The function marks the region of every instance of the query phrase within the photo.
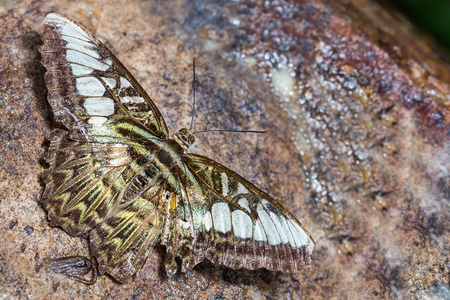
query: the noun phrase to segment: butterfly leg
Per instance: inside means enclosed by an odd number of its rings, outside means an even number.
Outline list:
[[[164,264],[166,271],[166,272],[169,277],[173,277],[176,273],[178,269],[178,267],[175,259],[176,255],[175,255],[173,250],[171,246],[167,247],[167,249]]]
[[[164,263],[165,265],[166,271],[169,277],[175,275],[178,269],[178,266],[175,258],[178,257],[182,259],[181,264],[181,272],[186,273],[191,270],[195,265],[203,260],[203,258],[200,260],[190,251],[189,242],[185,241],[183,246],[179,247],[176,251],[173,247],[168,247],[167,250]]]
[[[203,261],[203,257],[199,257],[194,255],[194,253],[191,253],[190,256],[185,256],[183,259],[181,268],[181,272],[186,273],[190,270],[192,270],[194,266]]]
[[[56,273],[60,273],[72,278],[76,281],[88,285],[92,285],[96,282],[98,274],[97,269],[90,259],[82,256],[69,256],[71,257],[66,257],[54,259],[49,259],[50,270]],[[90,279],[85,277],[90,273]]]

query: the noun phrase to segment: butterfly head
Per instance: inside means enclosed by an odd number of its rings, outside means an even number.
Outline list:
[[[191,145],[195,142],[194,131],[193,129],[189,130],[185,128],[183,128],[179,130],[174,136],[175,141],[186,151],[188,150]]]

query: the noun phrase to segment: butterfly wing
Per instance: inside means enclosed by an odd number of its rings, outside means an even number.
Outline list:
[[[164,210],[165,202],[159,201],[165,197],[172,197],[173,194],[167,192],[163,177],[159,176],[157,180],[140,196],[133,201],[122,203],[109,214],[102,223],[97,226],[91,231],[90,238],[91,255],[95,256],[99,266],[98,270],[100,274],[107,273],[120,282],[125,282],[130,276],[139,271],[144,263],[149,251],[150,247],[159,242],[161,233],[164,223],[164,216],[160,212]]]
[[[104,135],[140,139],[156,137],[162,139],[168,136],[167,126],[156,106],[140,85],[121,63],[103,44],[87,31],[73,21],[60,15],[51,13],[44,19],[44,44],[41,48],[42,62],[47,70],[45,77],[48,93],[48,100],[52,108],[55,119],[71,131],[71,135],[79,139],[83,138],[87,140],[103,140],[98,137]]]
[[[178,256],[183,259],[182,272],[190,269],[205,258],[217,264],[221,264],[233,268],[259,269],[263,267],[268,269],[289,272],[295,272],[310,265],[310,257],[314,244],[312,238],[297,219],[271,197],[240,176],[214,161],[198,155],[189,154],[184,156],[184,177],[180,177],[180,182],[183,187],[182,197],[177,204],[177,236],[173,236],[174,229],[163,236],[163,242],[167,247],[168,251],[167,258],[172,259]],[[171,268],[172,261],[166,261],[167,270]]]
[[[60,226],[73,235],[83,235],[102,222],[111,211],[117,212],[118,206],[124,210],[139,204],[139,199],[146,196],[145,188],[157,180],[159,170],[153,165],[154,157],[152,155],[160,142],[168,137],[167,126],[158,110],[150,98],[118,59],[99,41],[78,24],[58,14],[50,14],[44,20],[44,45],[41,47],[42,61],[47,70],[45,77],[48,90],[48,100],[52,108],[55,120],[63,125],[70,131],[57,129],[51,133],[50,146],[44,158],[51,166],[43,173],[44,182],[47,184],[43,195],[43,204],[49,212],[50,224]],[[138,203],[130,206],[121,205],[121,202],[131,202],[136,200]],[[151,202],[157,201],[154,198],[148,199]]]

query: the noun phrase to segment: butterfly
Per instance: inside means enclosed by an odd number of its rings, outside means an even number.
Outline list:
[[[56,122],[66,129],[54,129],[51,133],[49,148],[44,157],[49,166],[43,173],[45,187],[42,198],[51,225],[60,227],[73,236],[89,236],[91,257],[95,257],[99,274],[107,273],[122,283],[141,268],[152,246],[159,244],[166,246],[164,265],[169,276],[175,275],[178,269],[176,258],[181,259],[181,272],[186,272],[205,259],[231,268],[262,269],[294,272],[309,266],[314,241],[298,220],[275,200],[242,177],[218,163],[206,157],[186,152],[194,142],[194,130],[183,128],[171,136],[161,114],[152,100],[135,79],[110,50],[83,27],[62,15],[51,13],[44,20],[44,43],[41,47],[42,63],[46,69],[45,80],[48,90],[48,99]],[[57,268],[69,270],[67,274],[85,274],[84,266],[89,263],[82,261],[80,271],[75,270],[76,258],[71,257],[67,260],[59,260]]]

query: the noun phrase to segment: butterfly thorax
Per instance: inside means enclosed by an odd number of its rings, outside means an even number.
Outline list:
[[[161,144],[158,154],[158,160],[163,164],[169,167],[171,167],[178,164],[183,154],[186,154],[190,146],[194,143],[195,139],[192,130],[184,128],[178,131],[178,132]]]

